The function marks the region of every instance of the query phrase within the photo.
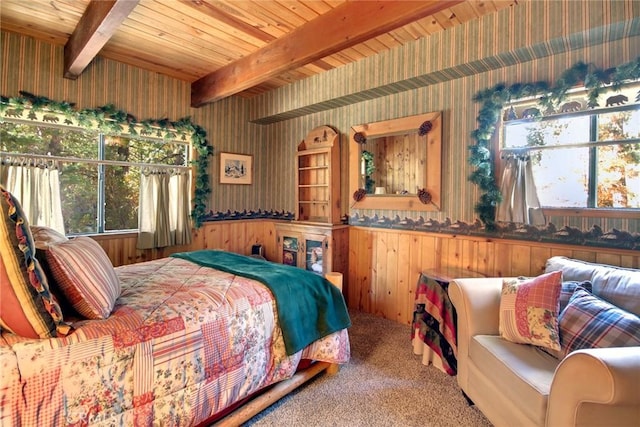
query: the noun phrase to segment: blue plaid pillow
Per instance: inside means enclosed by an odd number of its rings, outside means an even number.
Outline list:
[[[564,311],[560,314],[559,323],[561,349],[564,357],[575,350],[586,348],[625,347],[634,346],[640,346],[640,317],[625,311],[601,299],[578,286]]]
[[[567,306],[573,294],[578,287],[582,287],[589,292],[592,292],[592,283],[589,281],[577,282],[579,281],[566,281],[562,283],[559,299],[559,313],[561,313]]]

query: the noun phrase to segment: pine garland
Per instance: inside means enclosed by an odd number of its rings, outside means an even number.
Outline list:
[[[626,81],[640,79],[640,56],[635,60],[611,69],[597,69],[594,65],[579,62],[564,72],[552,86],[546,82],[538,82],[527,84],[517,83],[510,86],[498,84],[492,88],[481,91],[474,96],[473,101],[482,103],[477,117],[478,127],[470,134],[476,144],[470,146],[469,164],[476,168],[467,179],[480,187],[481,192],[480,199],[475,206],[475,210],[487,231],[495,231],[497,227],[495,219],[496,205],[502,201],[502,196],[493,173],[492,163],[491,139],[495,132],[502,110],[507,103],[514,99],[539,96],[538,102],[544,111],[552,110],[564,101],[569,90],[583,84],[587,90],[588,108],[598,107],[597,100],[604,88],[609,86],[617,92]]]
[[[66,124],[87,128],[97,128],[101,131],[108,134],[123,134],[147,136],[165,139],[180,139],[186,141],[190,135],[193,148],[197,154],[197,158],[191,161],[195,168],[195,191],[191,215],[195,228],[200,228],[203,219],[207,214],[206,206],[211,190],[210,180],[208,172],[209,162],[209,157],[213,155],[213,147],[208,144],[207,135],[205,129],[193,123],[190,117],[185,117],[173,122],[166,118],[160,119],[149,119],[138,122],[134,116],[123,111],[110,104],[92,109],[75,110],[75,104],[64,101],[58,102],[43,96],[37,96],[25,91],[20,91],[20,96],[14,97],[8,97],[0,96],[0,113],[4,114],[8,109],[12,109],[14,114],[21,116],[25,110],[29,110],[28,118],[35,118],[35,112],[49,112],[64,115]]]

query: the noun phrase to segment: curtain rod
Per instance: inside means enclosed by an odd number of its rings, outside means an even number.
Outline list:
[[[572,144],[555,145],[545,146],[529,146],[519,147],[503,148],[499,150],[502,153],[524,153],[532,151],[538,151],[558,149],[593,147],[612,145],[625,144],[640,143],[640,138],[630,138],[623,140],[612,140],[593,142],[587,142]]]
[[[142,163],[119,161],[107,160],[85,159],[70,157],[44,155],[19,153],[4,152],[0,151],[0,156],[17,157],[33,159],[40,159],[58,161],[65,163],[85,163],[106,165],[121,166],[148,167],[167,168],[188,169],[192,168],[190,166],[178,165],[166,165],[160,164]]]

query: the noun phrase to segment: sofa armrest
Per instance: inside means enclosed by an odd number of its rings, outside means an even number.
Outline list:
[[[456,279],[449,284],[448,293],[457,313],[457,381],[463,390],[468,390],[468,356],[470,340],[476,335],[499,335],[499,307],[503,278],[464,278]]]
[[[636,426],[640,417],[640,347],[627,347],[625,348],[610,348],[586,349],[575,351],[562,360],[555,372],[550,391],[547,415],[547,426],[599,425]]]

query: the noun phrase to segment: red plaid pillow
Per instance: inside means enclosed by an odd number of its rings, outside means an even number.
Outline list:
[[[578,287],[571,298],[567,307],[561,314],[559,319],[560,333],[560,339],[563,357],[575,350],[586,348],[622,347],[635,346],[640,346],[640,317],[625,311],[601,299],[582,288]]]

